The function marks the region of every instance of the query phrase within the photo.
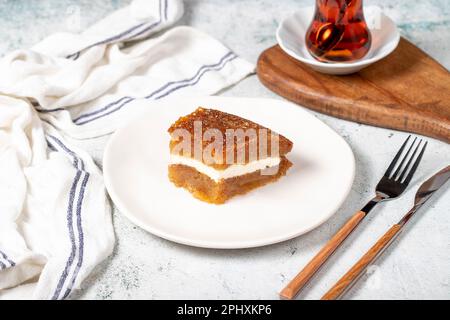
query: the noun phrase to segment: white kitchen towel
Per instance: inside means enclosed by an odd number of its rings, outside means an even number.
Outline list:
[[[73,139],[86,139],[110,133],[140,111],[143,104],[134,104],[136,100],[144,99],[148,101],[147,107],[152,108],[152,101],[176,95],[209,95],[235,83],[254,71],[254,66],[241,58],[210,36],[189,27],[175,27],[165,31],[183,15],[183,4],[181,0],[140,0],[114,13],[80,34],[60,33],[50,36],[30,50],[15,51],[0,60],[0,298],[9,296],[40,299],[61,299],[69,297],[95,266],[112,252],[114,241],[110,211],[101,172],[94,163],[88,153],[67,142],[69,136]]]

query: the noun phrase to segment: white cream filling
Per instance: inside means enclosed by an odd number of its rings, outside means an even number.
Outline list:
[[[200,161],[195,159],[171,154],[169,161],[170,164],[178,164],[187,166],[195,168],[199,172],[206,175],[217,182],[222,179],[226,179],[251,173],[260,170],[272,167],[279,165],[281,159],[278,157],[271,157],[260,160],[254,161],[244,165],[238,164],[232,165],[223,170],[218,170],[212,167],[206,165]]]

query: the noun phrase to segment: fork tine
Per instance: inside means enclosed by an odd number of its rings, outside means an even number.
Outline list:
[[[401,162],[395,172],[392,176],[392,179],[396,180],[394,179],[397,177],[404,164],[407,160],[409,155],[415,144],[417,140],[417,138],[416,136],[412,143],[407,152],[404,156]],[[420,141],[419,144],[420,146]],[[413,156],[414,158],[414,155]],[[405,168],[406,170],[406,167]]]
[[[422,140],[420,140],[414,151],[407,164],[403,169],[400,176],[396,179],[395,180],[399,181],[397,182],[401,182],[408,171],[410,166],[415,158],[416,155],[418,150],[420,149],[422,142]]]
[[[408,142],[411,137],[411,134],[406,140],[394,158],[388,168],[384,175],[385,177],[389,178],[390,175],[395,166],[403,151]]]
[[[419,164],[420,163],[427,146],[428,142],[425,142],[424,146],[423,146],[421,151],[415,162],[406,178],[403,183],[403,184],[407,186],[410,182]],[[401,182],[401,181],[403,177],[403,173],[399,181]],[[408,163],[407,167],[409,167],[409,164],[411,163]],[[413,156],[410,161],[411,162],[413,158]]]

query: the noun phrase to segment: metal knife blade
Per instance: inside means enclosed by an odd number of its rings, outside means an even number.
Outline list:
[[[415,196],[414,206],[402,219],[398,224],[403,225],[409,220],[412,216],[426,201],[430,199],[433,194],[449,180],[450,176],[450,166],[446,167],[434,175],[422,184],[418,190]]]

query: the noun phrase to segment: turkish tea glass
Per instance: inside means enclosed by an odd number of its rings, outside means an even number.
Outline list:
[[[332,63],[345,62],[349,62],[361,59],[367,54],[370,48],[372,40],[371,35],[365,20],[363,9],[363,0],[316,0],[316,8],[313,20],[306,34],[306,44],[309,51],[314,58],[320,61]]]

